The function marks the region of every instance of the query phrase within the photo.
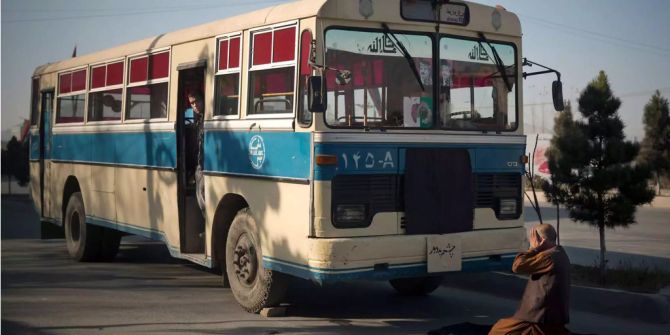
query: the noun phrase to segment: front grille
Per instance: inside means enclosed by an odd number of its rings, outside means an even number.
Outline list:
[[[520,196],[521,186],[521,174],[474,174],[475,194],[475,207],[480,208],[492,208],[496,206],[496,199],[503,198],[516,198]]]
[[[517,199],[517,214],[509,218],[517,218],[520,214],[520,209],[522,204],[521,199],[521,174],[473,174],[475,189],[475,199],[474,207],[479,208],[491,208],[496,212],[496,216],[499,216],[498,212],[499,200],[505,198],[510,198]]]
[[[365,204],[368,209],[368,213],[367,224],[371,223],[371,219],[376,213],[400,211],[401,205],[399,199],[398,182],[399,176],[394,174],[382,175],[339,175],[334,178],[332,182],[332,205],[333,211],[338,204]]]
[[[372,174],[370,175],[337,175],[332,182],[332,189],[331,208],[334,210],[338,204],[364,204],[368,210],[368,215],[365,223],[369,225],[374,215],[381,212],[405,212],[403,179],[405,175],[385,174]],[[483,174],[472,174],[474,189],[474,208],[491,208],[498,214],[499,199],[506,198],[513,198],[518,200],[519,216],[521,204],[521,174]],[[339,224],[333,221],[335,226],[339,228],[347,228],[347,226]],[[407,223],[403,216],[401,224],[404,227]],[[517,214],[512,218],[518,218]]]

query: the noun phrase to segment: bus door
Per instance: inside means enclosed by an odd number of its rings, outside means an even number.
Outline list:
[[[198,168],[199,164],[204,164],[204,153],[198,153],[203,148],[198,136],[204,136],[203,121],[206,108],[203,96],[204,91],[205,63],[200,62],[193,64],[179,66],[177,122],[178,186],[178,202],[180,238],[180,248],[182,253],[205,253],[205,226],[204,211],[200,206],[198,201],[199,183],[203,183],[202,188],[204,190],[204,177],[201,173],[204,167]],[[201,101],[201,120],[191,103],[194,96]],[[204,191],[200,195],[204,199]]]
[[[41,217],[49,217],[50,207],[50,191],[49,193],[51,162],[51,143],[52,135],[51,122],[54,94],[53,90],[41,91],[41,114],[42,112],[39,128],[39,162],[40,184],[40,191]]]

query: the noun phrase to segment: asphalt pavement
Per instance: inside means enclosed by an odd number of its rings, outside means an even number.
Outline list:
[[[291,289],[286,317],[268,318],[244,312],[236,303],[230,291],[221,287],[219,274],[193,264],[171,258],[165,246],[159,243],[126,236],[116,261],[109,263],[78,263],[69,259],[63,239],[39,240],[39,231],[30,206],[23,206],[24,200],[2,197],[2,331],[11,334],[127,334],[134,333],[159,334],[424,334],[431,330],[467,322],[482,325],[491,325],[499,318],[511,315],[515,310],[523,283],[523,279],[498,273],[456,274],[446,278],[444,286],[427,298],[398,296],[386,282],[359,282],[341,283],[320,287],[306,281],[295,281]],[[570,330],[584,334],[670,334],[670,325],[661,318],[645,317],[644,308],[655,299],[666,299],[659,295],[621,295],[611,290],[596,291],[574,288]],[[641,313],[626,313],[627,309]]]

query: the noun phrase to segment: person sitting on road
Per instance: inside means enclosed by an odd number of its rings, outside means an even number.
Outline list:
[[[546,224],[540,224],[529,229],[530,250],[517,254],[511,270],[515,273],[530,275],[521,302],[515,314],[510,318],[500,319],[490,330],[489,335],[504,335],[508,334],[537,335],[571,334],[564,326],[569,322],[570,270],[570,260],[562,247],[556,244],[556,232],[552,225]]]

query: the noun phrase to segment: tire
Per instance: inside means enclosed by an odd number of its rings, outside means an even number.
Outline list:
[[[443,280],[443,276],[427,276],[423,277],[401,278],[389,280],[389,282],[394,289],[399,293],[403,295],[414,296],[423,296],[428,295],[437,289],[441,284]]]
[[[86,215],[82,197],[80,191],[72,194],[68,202],[64,224],[64,229],[67,247],[69,253],[72,258],[80,262],[101,261],[112,261],[115,257],[119,249],[122,233],[115,230],[89,224],[85,222]]]
[[[262,255],[257,225],[253,217],[249,212],[248,207],[239,211],[233,220],[229,230],[226,245],[226,264],[225,269],[233,295],[242,308],[251,313],[258,313],[262,308],[278,305],[285,296],[288,286],[288,278],[283,274],[263,268]]]
[[[99,254],[102,236],[102,231],[100,227],[91,225],[86,223],[86,215],[81,193],[77,191],[70,196],[67,206],[64,221],[65,238],[68,251],[71,257],[77,261],[82,262],[93,261],[97,259]]]

